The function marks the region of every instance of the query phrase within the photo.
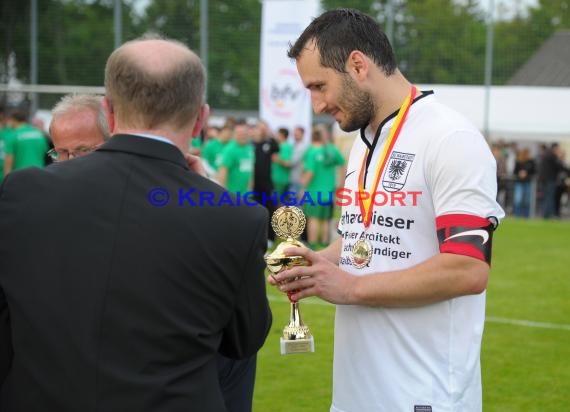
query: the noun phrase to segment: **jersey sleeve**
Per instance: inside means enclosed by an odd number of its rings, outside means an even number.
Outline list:
[[[461,130],[450,134],[440,140],[438,144],[430,145],[430,149],[426,163],[426,180],[431,193],[436,217],[449,214],[460,214],[477,216],[485,218],[493,217],[499,219],[504,218],[504,212],[496,201],[497,189],[497,179],[496,162],[487,143],[481,135],[475,130]]]
[[[487,143],[477,131],[465,130],[452,133],[442,139],[436,146],[433,158],[427,160],[426,180],[432,196],[436,220],[437,233],[440,252],[469,256],[491,264],[492,236],[495,228],[504,213],[496,200],[497,190],[497,173],[496,162]]]

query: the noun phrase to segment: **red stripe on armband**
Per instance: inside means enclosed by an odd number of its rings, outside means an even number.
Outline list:
[[[441,253],[447,253],[458,254],[472,257],[487,262],[489,265],[491,261],[492,237],[496,224],[490,219],[472,215],[464,214],[450,214],[436,217],[437,236],[439,243],[439,249]]]

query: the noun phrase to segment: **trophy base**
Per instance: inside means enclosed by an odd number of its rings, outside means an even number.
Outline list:
[[[280,346],[282,355],[302,353],[307,353],[314,352],[314,340],[312,335],[310,338],[304,339],[289,340],[282,337],[280,339]]]

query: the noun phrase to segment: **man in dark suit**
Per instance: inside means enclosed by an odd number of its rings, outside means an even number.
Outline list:
[[[109,411],[132,412],[225,411],[217,370],[218,354],[237,359],[252,357],[263,344],[271,323],[263,273],[268,216],[262,207],[234,206],[221,187],[192,171],[183,153],[206,119],[208,110],[202,100],[205,84],[205,72],[197,56],[179,42],[148,38],[129,42],[113,52],[108,61],[105,74],[106,95],[104,102],[113,138],[91,154],[42,169],[31,168],[11,173],[0,189],[0,411]],[[52,239],[46,244],[44,234],[49,233]]]

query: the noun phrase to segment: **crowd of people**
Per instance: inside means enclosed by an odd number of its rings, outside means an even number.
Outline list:
[[[570,206],[570,167],[565,152],[558,143],[546,144],[523,144],[498,142],[491,145],[497,164],[498,198],[500,203],[507,212],[517,217],[542,217],[546,219],[565,217],[564,210]]]
[[[331,223],[335,203],[334,192],[338,187],[345,160],[337,146],[333,143],[329,125],[319,124],[314,126],[309,137],[302,126],[293,127],[291,136],[288,128],[280,127],[274,132],[264,120],[251,123],[229,116],[221,127],[206,125],[198,136],[193,137],[188,148],[188,152],[201,157],[209,177],[231,192],[240,195],[251,193],[252,199],[266,207],[271,215],[282,204],[299,205],[304,209],[308,222],[303,238],[313,248],[325,247],[330,243]],[[102,96],[83,94],[65,95],[53,108],[48,133],[26,122],[25,110],[17,109],[7,110],[6,121],[0,125],[0,162],[6,157],[4,173],[30,166],[41,167],[55,161],[66,160],[92,152],[109,139],[109,132],[101,103]],[[273,246],[275,235],[270,227],[268,238],[269,247]],[[17,124],[9,119],[21,119]],[[305,192],[310,196],[302,201]]]
[[[266,122],[262,121],[250,125],[243,120],[228,118],[221,128],[209,126],[191,149],[194,154],[201,155],[212,178],[228,190],[242,195],[251,191],[255,200],[265,206],[271,215],[280,205],[298,205],[302,207],[307,218],[307,229],[304,237],[312,248],[326,247],[330,243],[331,222],[334,206],[334,192],[338,187],[338,169],[344,166],[345,160],[339,149],[332,141],[329,127],[325,125],[315,125],[311,132],[310,140],[306,138],[303,126],[294,127],[291,140],[289,128],[281,127],[274,133]],[[274,243],[274,234],[270,229],[269,238],[269,247]]]

